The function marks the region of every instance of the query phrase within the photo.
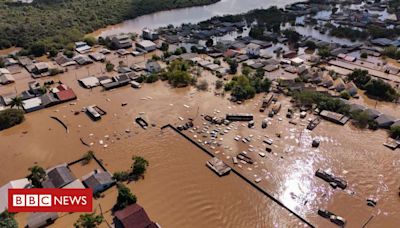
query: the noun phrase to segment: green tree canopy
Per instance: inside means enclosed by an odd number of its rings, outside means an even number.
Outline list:
[[[95,228],[97,227],[103,222],[104,218],[102,215],[97,215],[94,213],[86,213],[80,215],[78,220],[74,223],[74,227],[79,228]]]
[[[115,206],[114,205],[114,210],[119,210],[123,209],[128,206],[133,204],[136,203],[137,199],[135,195],[130,191],[130,189],[121,183],[118,183],[117,185],[118,193],[117,202]]]

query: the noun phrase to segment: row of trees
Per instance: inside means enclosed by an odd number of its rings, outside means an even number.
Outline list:
[[[311,107],[315,105],[321,110],[325,110],[339,113],[344,114],[349,114],[350,107],[342,101],[339,99],[330,97],[328,95],[313,91],[309,91],[305,90],[307,91],[294,92],[293,97],[298,105],[300,106]]]
[[[268,92],[270,88],[272,82],[268,79],[262,79],[262,77],[253,76],[239,75],[241,76],[237,76],[233,77],[231,81],[225,84],[225,91],[231,91],[231,96],[237,100],[241,101],[244,100],[254,98],[255,94],[263,92]]]
[[[370,75],[369,76],[368,71],[364,70],[357,69],[348,75],[348,79],[352,81],[360,88],[366,91],[366,94],[375,98],[387,101],[392,101],[398,98],[399,96],[398,92],[389,84],[380,79],[372,79]]]

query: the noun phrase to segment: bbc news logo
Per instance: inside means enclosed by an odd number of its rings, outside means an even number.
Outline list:
[[[92,189],[8,189],[8,211],[13,212],[92,212]]]

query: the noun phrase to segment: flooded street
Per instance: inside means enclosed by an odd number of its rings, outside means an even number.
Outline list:
[[[305,130],[306,123],[312,114],[301,120],[297,113],[293,120],[298,124],[293,126],[285,116],[286,110],[290,107],[289,98],[282,96],[278,99],[283,105],[280,115],[271,120],[267,129],[261,129],[261,120],[267,116],[258,111],[262,99],[261,95],[241,105],[230,103],[226,97],[214,96],[214,83],[217,78],[205,70],[202,77],[210,83],[209,92],[200,92],[193,88],[172,89],[164,82],[145,84],[138,90],[126,87],[104,92],[99,87],[89,91],[79,86],[76,80],[90,75],[104,75],[104,64],[96,63],[79,69],[70,68],[67,73],[51,78],[54,82],[60,80],[73,88],[78,97],[77,103],[67,103],[28,114],[24,123],[13,128],[0,132],[0,164],[5,172],[0,172],[0,183],[26,176],[28,167],[38,164],[46,168],[78,159],[89,149],[94,150],[110,172],[122,171],[129,168],[132,155],[143,155],[150,163],[145,179],[129,185],[153,220],[165,227],[298,227],[304,225],[295,217],[252,187],[233,173],[220,179],[204,165],[209,156],[169,129],[161,131],[160,127],[169,123],[175,125],[184,123],[189,118],[195,118],[195,124],[200,130],[205,121],[200,114],[223,116],[227,113],[253,113],[256,121],[255,129],[250,129],[240,123],[232,123],[230,132],[219,138],[223,146],[214,148],[203,145],[252,181],[257,177],[261,177],[260,186],[288,207],[317,227],[330,227],[335,225],[315,214],[319,208],[329,209],[348,220],[348,227],[360,227],[373,215],[369,227],[397,227],[400,221],[398,189],[399,185],[400,157],[397,151],[392,151],[383,146],[387,136],[385,131],[358,130],[349,123],[344,127],[324,121],[312,132]],[[326,169],[349,182],[346,191],[331,188],[329,184],[313,175],[318,168]],[[99,122],[92,122],[85,113],[74,115],[75,111],[92,104],[96,104],[108,113]],[[2,93],[22,91],[32,79],[25,73],[16,74],[17,84],[1,87]],[[257,165],[240,167],[232,164],[231,157],[245,150],[257,161]],[[108,213],[116,198],[116,190],[112,189],[96,202]],[[131,57],[122,59],[115,56],[108,56],[115,65],[122,60],[129,65],[133,63],[143,64],[143,57]],[[257,153],[265,150],[262,140],[266,136],[273,140],[272,151],[262,158]],[[155,126],[147,130],[141,129],[133,120],[139,115]],[[58,227],[73,223],[79,215],[70,214],[57,221]],[[250,144],[233,140],[236,135],[252,136]],[[56,116],[65,122],[69,129],[68,133],[49,116]],[[322,141],[319,148],[311,148],[311,140],[317,137]],[[377,207],[373,208],[366,205],[367,197],[377,200]],[[187,135],[196,140],[200,139],[199,133],[186,131]],[[383,109],[395,113],[395,107],[382,103]],[[80,139],[94,145],[89,148],[80,143]],[[111,221],[111,214],[105,217]],[[121,106],[125,101],[127,106]],[[280,138],[275,134],[280,132]],[[38,79],[42,82],[47,79]]]

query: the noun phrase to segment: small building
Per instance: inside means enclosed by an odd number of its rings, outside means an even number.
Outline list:
[[[260,56],[261,50],[261,46],[257,44],[253,43],[251,43],[246,46],[246,53],[247,55],[257,57],[255,56]]]
[[[0,187],[0,214],[5,211],[8,207],[8,189],[22,189],[30,187],[30,181],[26,178],[22,178],[24,179],[13,180],[4,185]]]
[[[97,61],[104,61],[106,58],[104,54],[99,52],[95,52],[90,54],[89,55],[89,56],[92,60]]]
[[[329,121],[336,123],[336,124],[345,125],[349,119],[350,118],[339,113],[331,112],[332,111],[323,110],[322,112],[321,110],[320,116]]]
[[[263,69],[267,72],[271,72],[275,71],[279,69],[279,65],[277,64],[270,64],[266,65]]]
[[[128,35],[124,34],[121,35],[113,36],[111,39],[112,44],[117,48],[115,49],[124,49],[131,48],[132,46],[132,41]]]
[[[364,111],[366,108],[364,106],[357,104],[349,104],[350,108],[349,112],[350,111],[351,112]]]
[[[115,181],[110,173],[105,171],[95,170],[87,175],[83,177],[82,176],[83,183],[87,188],[91,188],[93,190],[93,194],[100,193],[106,190],[115,184]]]
[[[142,38],[146,40],[150,40],[153,41],[159,39],[159,35],[158,32],[155,31],[147,28],[144,28],[142,31]]]
[[[347,83],[345,86],[346,91],[347,91],[350,96],[355,97],[358,93],[358,89],[356,85],[355,86],[354,82],[350,81],[352,82]]]
[[[144,40],[136,44],[136,49],[141,50],[143,50],[149,52],[156,50],[157,46],[155,43],[149,40]]]
[[[161,71],[161,68],[160,64],[156,61],[148,61],[146,64],[145,68],[147,69],[145,70],[151,73],[157,73]]]
[[[6,106],[10,105],[12,101],[12,99],[16,97],[18,95],[14,93],[8,93],[6,94],[5,94],[1,96],[2,100],[2,103]]]
[[[158,224],[157,224],[152,221],[151,221],[146,212],[140,205],[136,204],[132,204],[121,210],[115,212],[114,215],[115,215],[114,220],[115,228],[159,228]]]
[[[386,129],[390,128],[396,121],[396,118],[393,117],[385,114],[380,115],[377,119],[376,117],[375,121],[381,129],[382,128],[388,128]]]
[[[63,67],[71,66],[72,65],[76,65],[77,63],[73,60],[72,59],[67,57],[61,53],[59,53],[55,59],[54,59],[57,64]]]
[[[82,41],[78,41],[80,42],[75,42],[75,48],[76,52],[79,52],[77,53],[82,54],[87,53],[91,51],[91,46],[87,45],[87,43]]]
[[[333,88],[334,86],[335,91],[340,92],[341,92],[346,89],[346,86],[342,78],[339,78],[335,80],[334,83]]]
[[[299,66],[303,64],[304,62],[304,60],[298,57],[294,57],[296,58],[293,58],[289,61],[291,61],[291,65],[299,67],[297,66]]]
[[[27,225],[24,227],[29,228],[40,228],[45,227],[53,223],[57,218],[58,220],[58,216],[57,212],[36,212],[30,214],[27,220]]]
[[[88,77],[80,79],[78,81],[83,87],[88,89],[96,87],[100,85],[99,79],[93,76],[89,77]]]
[[[62,102],[67,102],[73,100],[75,100],[77,97],[73,90],[64,84],[62,84],[56,87],[58,91],[59,92],[55,92],[55,96]]]
[[[382,113],[377,110],[369,108],[368,108],[363,112],[366,112],[368,115],[369,120],[374,120],[379,117]]]
[[[74,57],[73,60],[77,62],[80,65],[87,65],[93,63],[93,60],[86,55],[78,55]]]
[[[43,108],[42,103],[42,102],[41,98],[37,97],[29,99],[23,101],[23,108],[26,113],[27,113],[39,110]]]
[[[394,41],[386,38],[379,38],[371,40],[371,43],[378,46],[390,46],[393,42]]]
[[[86,188],[83,184],[81,180],[77,179],[76,180],[68,184],[61,188],[66,189],[84,189]]]
[[[34,64],[34,67],[32,71],[34,73],[39,74],[47,72],[49,69],[49,65],[47,63],[43,62],[39,62],[39,63]]]
[[[8,70],[4,68],[0,68],[0,84],[6,85],[7,84],[14,83],[15,81],[15,79]]]
[[[43,188],[61,188],[77,179],[68,167],[67,164],[63,164],[56,166],[45,171],[47,175],[46,180],[45,179],[42,183]]]
[[[56,98],[54,94],[52,93],[49,93],[45,94],[41,96],[40,97],[40,98],[42,102],[42,104],[41,105],[46,108],[60,103],[60,100]]]

